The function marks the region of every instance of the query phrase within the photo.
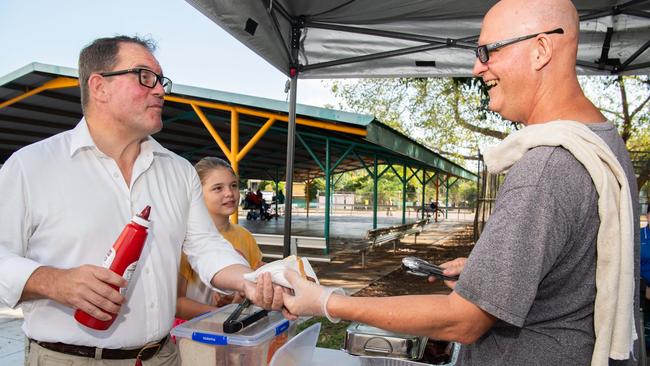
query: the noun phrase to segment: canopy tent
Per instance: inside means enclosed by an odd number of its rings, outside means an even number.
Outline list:
[[[287,142],[286,182],[290,188],[292,182],[295,133],[296,103],[298,78],[392,77],[469,76],[475,59],[473,50],[476,46],[482,18],[496,0],[266,0],[185,0],[290,78],[291,82]],[[648,73],[650,69],[650,22],[650,0],[573,0],[581,17],[581,29],[577,68],[580,74]],[[288,218],[285,222],[285,256],[289,255],[291,222]],[[286,216],[291,217],[291,190],[287,188]]]
[[[470,76],[475,57],[473,50],[476,45],[483,15],[496,1],[472,0],[252,0],[186,0],[200,11],[282,72],[290,76],[292,66],[299,74],[299,78],[394,77],[414,76]],[[650,45],[650,1],[644,0],[575,0],[581,19],[578,70],[581,74],[639,73],[646,74],[650,71],[650,52],[646,51]],[[292,57],[292,51],[297,51],[298,57]]]

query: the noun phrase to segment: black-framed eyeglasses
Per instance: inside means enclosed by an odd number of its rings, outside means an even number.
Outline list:
[[[163,87],[165,94],[170,94],[172,89],[172,82],[169,78],[159,75],[152,71],[148,69],[142,68],[133,68],[129,69],[107,72],[99,73],[102,77],[115,76],[124,74],[133,73],[138,74],[139,83],[143,86],[150,88],[154,88],[159,82]]]
[[[489,58],[489,52],[493,51],[508,45],[530,39],[535,37],[541,34],[564,34],[563,28],[558,28],[550,31],[541,32],[520,37],[513,38],[484,45],[479,45],[476,49],[476,56],[480,62],[484,64],[488,62]]]

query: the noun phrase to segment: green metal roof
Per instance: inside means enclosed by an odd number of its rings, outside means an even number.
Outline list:
[[[379,154],[381,163],[402,163],[444,172],[464,179],[476,180],[476,176],[472,173],[377,120],[372,116],[298,104],[297,109],[298,116],[367,130],[366,137],[299,125],[297,130],[309,144],[313,144],[313,151],[323,162],[325,157],[323,147],[325,137],[336,141],[334,149],[340,154],[351,145],[357,146],[356,150],[368,164],[374,154]],[[78,88],[67,88],[42,92],[0,110],[0,164],[14,151],[21,147],[73,127],[81,117]],[[165,146],[192,161],[207,155],[224,156],[189,105],[167,101],[163,113],[164,129],[153,136]],[[285,161],[286,145],[286,124],[277,122],[241,163],[241,176],[247,178],[265,178],[269,170],[282,170]],[[0,78],[0,103],[37,87],[57,77],[63,76],[77,78],[77,69],[37,63],[32,63]],[[172,95],[284,114],[288,112],[288,102],[183,85],[174,85]],[[308,152],[297,143],[294,175],[298,178],[318,176],[319,169]],[[226,142],[230,136],[230,116],[228,112],[205,108],[204,112]],[[258,117],[240,115],[240,143],[244,145],[266,120]],[[340,163],[339,170],[346,171],[361,168],[363,164],[351,156]]]
[[[29,74],[33,72],[38,72],[61,76],[65,76],[69,77],[78,78],[78,74],[77,70],[72,68],[34,62],[27,65],[4,76],[0,77],[0,86],[4,85],[22,77]]]
[[[476,175],[461,167],[457,164],[439,155],[417,142],[384,124],[377,121],[368,126],[367,130],[368,134],[366,140],[383,147],[389,150],[394,151],[426,164],[428,164],[441,171],[450,173],[453,175],[466,179],[476,181]]]

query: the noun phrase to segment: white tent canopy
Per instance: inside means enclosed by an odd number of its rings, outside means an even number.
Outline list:
[[[416,76],[470,76],[475,57],[474,52],[483,15],[497,1],[471,0],[186,0],[200,11],[282,72],[289,75],[292,66],[297,70],[299,78],[395,77]],[[582,19],[578,60],[578,72],[582,74],[647,74],[650,70],[650,0],[574,0]],[[292,49],[299,57],[292,57]]]

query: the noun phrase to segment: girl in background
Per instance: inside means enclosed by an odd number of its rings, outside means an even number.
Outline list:
[[[237,211],[240,195],[238,178],[229,163],[216,157],[204,157],[195,166],[201,182],[205,203],[209,213],[216,227],[224,238],[248,261],[251,268],[255,269],[262,265],[262,254],[252,234],[244,228],[236,224],[230,223],[229,216]],[[238,294],[228,296],[215,292],[202,283],[197,275],[190,266],[184,253],[182,255],[179,274],[176,317],[187,320],[230,303],[242,301]]]

